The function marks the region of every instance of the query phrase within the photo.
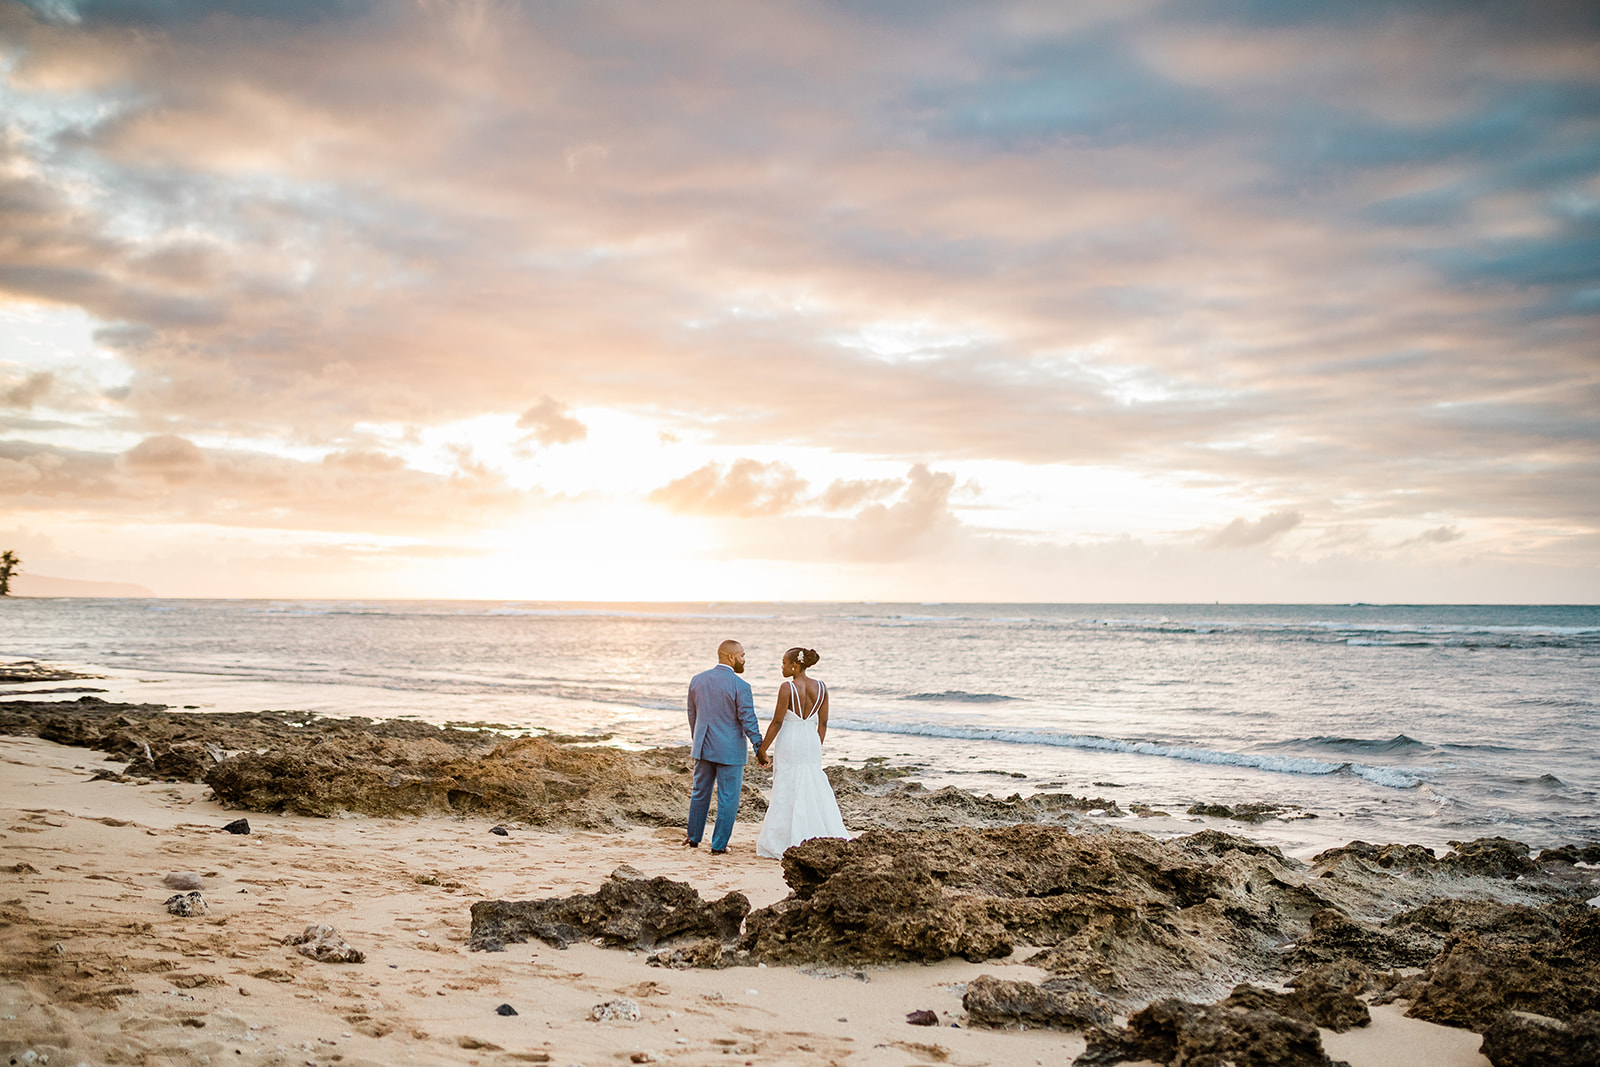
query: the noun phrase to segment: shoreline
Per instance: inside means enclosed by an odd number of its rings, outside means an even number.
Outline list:
[[[1101,797],[1006,798],[907,786],[903,767],[830,768],[857,842],[808,842],[778,864],[754,856],[761,780],[752,774],[731,853],[715,859],[677,846],[688,783],[683,750],[628,752],[555,738],[519,738],[421,724],[179,712],[87,701],[0,701],[6,829],[0,835],[6,913],[4,1007],[24,1039],[5,1047],[91,1061],[280,1063],[718,1062],[1007,1063],[1026,1055],[1066,1063],[1095,1041],[1095,1027],[991,1029],[976,1025],[962,998],[985,975],[1030,991],[1071,986],[1115,1027],[1174,981],[1156,972],[1195,966],[1191,1000],[1213,1001],[1240,979],[1276,987],[1296,969],[1348,951],[1390,968],[1384,982],[1427,999],[1426,968],[1444,938],[1414,922],[1391,935],[1386,920],[1430,901],[1475,901],[1471,908],[1521,916],[1596,894],[1589,851],[1539,865],[1516,843],[1485,840],[1442,857],[1414,846],[1349,845],[1318,856],[1312,869],[1230,825],[1167,841],[1136,832],[1151,819],[1101,820]],[[716,967],[651,967],[648,948],[552,947],[546,934],[479,953],[476,901],[559,901],[639,878],[681,884],[708,900],[735,892],[747,899],[746,933],[715,948]],[[1485,1063],[1476,1032],[1408,1018],[1373,985],[1367,1027],[1318,1031],[1323,1050],[1356,1066]],[[933,918],[893,942],[864,937],[818,906],[833,878],[879,896],[869,930],[933,909]],[[326,922],[367,956],[357,966],[309,962],[281,939]],[[208,913],[183,919],[166,913],[166,872],[199,874]],[[1079,868],[1087,881],[1014,893],[993,883]],[[1186,918],[1167,935],[1113,918],[1125,908]],[[588,1010],[621,997],[642,1012],[638,1022],[590,1022]],[[1073,942],[1082,901],[1113,940]],[[1083,967],[1084,951],[1106,952],[1121,972]],[[910,1011],[936,1012],[938,1027],[908,1026]],[[235,836],[220,829],[243,812],[253,832]],[[484,1015],[505,1002],[517,1015]]]

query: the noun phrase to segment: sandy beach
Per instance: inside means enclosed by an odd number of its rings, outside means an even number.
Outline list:
[[[365,1064],[628,1063],[1062,1064],[1084,1051],[1083,1035],[1052,1030],[982,1029],[967,1024],[960,993],[979,974],[1039,982],[1048,974],[1015,958],[849,968],[764,966],[674,971],[646,964],[646,954],[579,943],[563,951],[534,940],[501,953],[468,951],[469,907],[478,899],[536,899],[593,891],[622,865],[689,883],[709,899],[738,889],[759,909],[787,893],[779,864],[754,856],[755,822],[741,821],[727,857],[682,849],[672,828],[596,832],[512,827],[507,837],[490,833],[497,820],[471,817],[337,818],[250,814],[251,834],[235,836],[221,828],[240,815],[208,799],[209,787],[195,783],[89,781],[100,754],[29,737],[0,737],[0,877],[4,884],[0,1049],[13,1063],[30,1050],[52,1064]],[[1373,1009],[1371,1026],[1321,1035],[1328,1054],[1358,1067],[1484,1064],[1477,1033],[1405,1018],[1398,1003]],[[360,964],[315,963],[281,942],[312,924],[330,924],[367,958]],[[182,919],[164,910],[170,872],[199,873],[209,913]],[[638,1021],[592,1021],[595,1006],[621,999],[638,1006]],[[909,1026],[906,1015],[921,1009],[938,1013],[939,1026]]]

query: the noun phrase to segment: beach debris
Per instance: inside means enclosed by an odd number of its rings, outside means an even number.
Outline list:
[[[986,974],[969,981],[963,1000],[963,1007],[974,1025],[998,1028],[1017,1025],[1068,1030],[1080,1030],[1110,1022],[1114,1012],[1105,999],[1076,990],[1063,989],[1050,984],[1038,985],[1029,982],[1000,979]],[[937,1024],[936,1018],[928,1025]]]
[[[365,954],[351,946],[341,937],[333,926],[325,924],[307,925],[302,934],[286,936],[281,943],[287,946],[296,946],[297,953],[319,962],[334,963],[361,963],[365,961]]]
[[[924,1009],[919,1009],[906,1014],[906,1022],[911,1025],[918,1026],[939,1026],[939,1017],[935,1011]]]
[[[735,941],[751,905],[743,893],[731,892],[716,901],[706,902],[692,886],[662,877],[642,878],[614,875],[594,893],[529,901],[480,901],[472,904],[469,947],[477,951],[490,943],[509,944],[537,938],[562,949],[579,940],[597,939],[606,946],[647,949],[675,940],[713,938],[724,943]]]
[[[197,872],[170,872],[163,877],[163,885],[169,888],[185,891],[197,891],[203,888],[201,877]]]
[[[0,872],[20,875],[27,874],[39,874],[38,869],[24,861],[2,867],[0,867]]]
[[[1480,1052],[1496,1067],[1543,1067],[1556,1064],[1600,1064],[1600,1011],[1588,1011],[1567,1022],[1524,1011],[1508,1011],[1486,1029]]]
[[[236,835],[248,835],[251,831],[249,823],[246,818],[240,818],[225,825],[222,829],[226,832]]]
[[[509,836],[509,830],[503,825],[496,825],[489,830],[489,833],[500,836]]]
[[[625,998],[617,998],[595,1006],[590,1010],[590,1020],[598,1022],[623,1021],[638,1021],[641,1017],[640,1007],[635,1001]]]
[[[177,894],[167,899],[164,906],[170,914],[181,917],[196,917],[208,914],[208,906],[199,890],[187,893]]]
[[[413,879],[414,883],[420,885],[432,885],[436,886],[440,884],[440,880],[437,875],[427,874],[418,874]]]
[[[639,1064],[656,1062],[654,1056],[647,1052],[639,1051],[630,1054],[630,1062]]]
[[[1086,1050],[1074,1062],[1074,1067],[1106,1067],[1132,1060],[1147,1060],[1162,1064],[1187,1063],[1231,1063],[1272,1064],[1281,1067],[1336,1067],[1324,1051],[1318,1030],[1313,1024],[1263,1010],[1241,1011],[1218,1005],[1201,1005],[1163,998],[1132,1014],[1125,1028],[1097,1027],[1090,1031]]]
[[[470,1050],[493,1051],[503,1051],[502,1046],[480,1039],[469,1036],[462,1036],[457,1038],[456,1043],[459,1048]]]
[[[496,1014],[502,1016],[515,1016],[519,1014],[513,1006],[508,1003],[503,1003],[495,1009]]]

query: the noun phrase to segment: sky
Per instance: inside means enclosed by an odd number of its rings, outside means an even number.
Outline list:
[[[0,0],[0,539],[34,575],[139,583],[163,596],[617,600],[837,600],[1131,602],[1600,602],[1600,7],[1590,3],[1005,2],[341,0]]]

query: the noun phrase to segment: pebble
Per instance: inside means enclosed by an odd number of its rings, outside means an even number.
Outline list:
[[[931,1010],[922,1009],[912,1011],[906,1015],[906,1022],[911,1025],[920,1026],[937,1026],[939,1021],[937,1013]]]
[[[496,825],[490,829],[489,833],[501,836],[509,836],[509,831],[504,825]]]
[[[519,1014],[515,1008],[508,1003],[504,1003],[495,1008],[496,1014],[503,1016],[515,1016]]]
[[[223,830],[231,834],[240,835],[247,835],[251,832],[249,824],[247,819],[242,818],[224,825]]]

